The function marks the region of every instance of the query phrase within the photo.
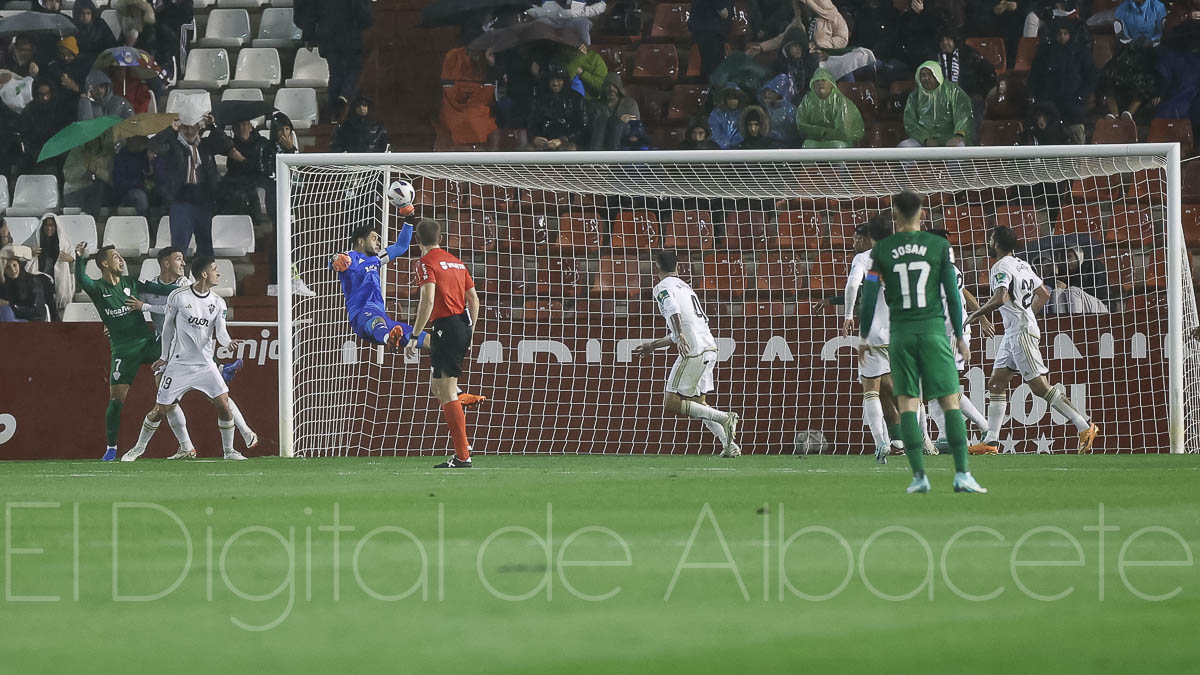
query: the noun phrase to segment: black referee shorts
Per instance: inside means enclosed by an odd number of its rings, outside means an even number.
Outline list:
[[[468,322],[466,313],[459,315],[444,317],[434,321],[431,327],[430,356],[433,378],[453,377],[458,378],[462,373],[462,363],[470,346],[472,334],[472,329]]]

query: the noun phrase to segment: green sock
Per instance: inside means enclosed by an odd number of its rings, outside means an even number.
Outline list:
[[[887,426],[888,428],[889,438],[894,441],[895,440],[903,440],[901,433],[901,424],[897,423],[895,424],[889,422]]]
[[[924,475],[924,467],[922,433],[917,420],[917,412],[901,412],[901,431],[905,445],[905,451],[914,475]]]
[[[123,401],[115,400],[110,400],[107,407],[105,415],[105,425],[107,445],[114,448],[117,445]]]
[[[944,410],[945,416],[945,434],[948,439],[954,459],[955,468],[957,472],[963,473],[968,471],[967,437],[964,417],[959,409]]]

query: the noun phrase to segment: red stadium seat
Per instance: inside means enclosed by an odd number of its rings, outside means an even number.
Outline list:
[[[799,261],[795,255],[789,252],[769,252],[755,265],[756,271],[755,277],[756,285],[759,295],[777,296],[794,295],[802,287],[803,271],[803,262]]]
[[[879,96],[874,85],[867,82],[842,82],[837,84],[842,93],[854,102],[865,122],[873,120],[878,114],[880,108],[879,101]]]
[[[689,16],[689,3],[660,3],[655,6],[655,14],[651,25],[649,39],[658,42],[690,43],[692,39],[687,23]]]
[[[849,272],[851,256],[847,254],[823,254],[808,264],[807,274],[808,288],[814,295],[826,296],[831,292],[843,290]]]
[[[680,149],[686,136],[686,130],[684,127],[672,126],[658,126],[650,130],[651,143],[654,148],[659,149]]]
[[[915,89],[916,85],[914,80],[895,81],[889,86],[888,97],[881,111],[881,117],[889,119],[901,119],[909,94]]]
[[[516,190],[509,188],[485,184],[463,183],[460,187],[459,203],[461,207],[492,212],[499,211],[507,211],[518,204]]]
[[[996,226],[1010,227],[1021,241],[1032,241],[1043,235],[1042,227],[1038,220],[1037,211],[1029,207],[1015,206],[998,206],[996,216]]]
[[[745,290],[745,271],[743,262],[740,256],[728,254],[710,254],[704,257],[702,287],[706,294],[712,295],[720,299],[736,299],[741,298]]]
[[[691,210],[672,212],[671,221],[663,225],[663,247],[669,249],[704,250],[710,250],[714,248],[714,239],[711,213],[707,211]]]
[[[1200,204],[1190,204],[1184,203],[1181,214],[1182,223],[1186,244],[1189,248],[1200,247]]]
[[[601,257],[599,261],[597,277],[592,287],[592,294],[602,298],[638,298],[644,290],[640,271],[640,264],[637,258],[617,258]]]
[[[987,241],[989,226],[982,207],[976,206],[943,205],[942,210],[944,221],[944,228],[949,232],[949,240],[954,246],[963,247],[976,247],[984,245]]]
[[[1133,121],[1123,116],[1115,119],[1105,117],[1098,120],[1094,126],[1092,144],[1128,144],[1137,142],[1137,128]]]
[[[475,278],[477,286],[486,294],[497,297],[489,300],[488,304],[496,304],[511,305],[511,297],[521,298],[525,295],[526,285],[524,256],[501,254],[488,257],[482,267],[481,278]]]
[[[447,221],[447,229],[449,233],[447,244],[450,249],[461,251],[491,251],[496,250],[498,239],[497,225],[492,214],[473,209],[461,209],[453,220],[448,216]]]
[[[610,73],[616,74],[624,79],[632,68],[634,49],[628,45],[592,45],[592,49],[601,55]]]
[[[487,151],[523,151],[528,144],[527,131],[524,129],[498,129],[488,136]]]
[[[896,147],[908,137],[902,122],[883,122],[877,121],[867,125],[866,130],[865,143],[867,147],[877,148]]]
[[[634,59],[631,77],[633,82],[661,85],[674,84],[679,78],[680,73],[678,52],[674,44],[643,44],[638,46]]]
[[[709,87],[702,85],[681,84],[676,86],[672,89],[670,102],[666,118],[669,123],[676,124],[685,124],[690,118],[702,116],[709,98]]]
[[[532,189],[520,189],[516,198],[517,208],[521,213],[544,214],[554,215],[571,210],[571,193]]]
[[[1183,165],[1182,186],[1182,195],[1184,200],[1190,202],[1200,202],[1200,162],[1188,162]]]
[[[1031,66],[1036,54],[1039,42],[1039,38],[1035,37],[1029,37],[1025,38],[1021,38],[1019,43],[1013,71],[1019,73],[1027,73],[1031,70]]]
[[[768,231],[765,214],[760,211],[740,211],[726,211],[725,226],[725,246],[730,249],[743,251],[756,250],[765,250],[768,246]]]
[[[1180,142],[1181,156],[1185,158],[1191,156],[1193,152],[1193,129],[1189,119],[1154,118],[1151,123],[1147,141],[1151,143],[1160,142]]]
[[[449,209],[457,208],[459,203],[459,182],[436,178],[420,177],[413,183],[416,193],[414,204],[420,211],[432,217],[434,213],[439,213]]]
[[[1004,73],[1007,65],[1006,60],[1006,50],[1003,38],[997,37],[974,37],[966,39],[966,43],[977,51],[988,61],[993,65],[998,75]]]
[[[744,305],[744,314],[748,317],[764,317],[771,318],[784,316],[785,312],[785,305],[781,302],[746,302]]]
[[[824,226],[820,213],[816,211],[804,210],[806,211],[782,211],[778,212],[777,231],[777,244],[780,249],[819,250],[825,248],[824,233]]]
[[[525,301],[523,315],[524,321],[553,322],[562,322],[565,318],[562,303],[556,300],[544,299],[535,299]]]
[[[563,253],[582,253],[599,251],[602,243],[602,228],[598,215],[593,212],[575,212],[563,216],[559,221],[559,231],[558,244]]]
[[[1012,120],[984,120],[981,125],[980,144],[987,146],[1010,146],[1019,144],[1023,126],[1021,122]]]
[[[1092,52],[1093,62],[1097,70],[1103,70],[1111,60],[1115,54],[1116,48],[1116,36],[1111,34],[1097,34],[1093,36]]]
[[[1129,196],[1139,203],[1154,206],[1158,206],[1164,203],[1166,185],[1165,180],[1165,172],[1160,169],[1147,169],[1134,172],[1128,181],[1127,190]],[[1185,201],[1189,200],[1188,191],[1188,172],[1187,167],[1192,166],[1192,162],[1184,165],[1183,178],[1183,197]],[[1200,198],[1200,190],[1195,194]]]
[[[1103,175],[1105,176],[1092,177],[1071,181],[1070,191],[1073,198],[1077,200],[1083,200],[1112,201],[1122,199],[1127,189],[1120,175]]]
[[[541,297],[564,298],[574,298],[582,281],[586,281],[586,272],[581,272],[581,267],[577,259],[554,256],[538,257],[536,273],[536,294]]]
[[[1104,231],[1104,240],[1110,244],[1118,244],[1123,243],[1135,247],[1139,247],[1150,243],[1156,235],[1156,228],[1153,217],[1153,212],[1148,208],[1139,206],[1135,204],[1119,204],[1114,207],[1112,226]],[[1185,236],[1188,235],[1187,227],[1189,206],[1185,203],[1183,211],[1183,218],[1185,230]],[[1200,208],[1196,208],[1197,215],[1200,215]]]
[[[1065,234],[1082,233],[1097,238],[1104,229],[1101,216],[1101,210],[1099,204],[1071,204],[1063,206],[1059,214],[1058,221],[1054,228],[1054,234]]]
[[[699,52],[698,48],[693,47],[690,52],[687,58],[687,68],[685,76],[688,80],[692,81],[699,80],[701,72],[701,66]],[[725,53],[727,57],[731,52],[731,45],[725,44]]]
[[[548,219],[545,215],[519,214],[510,214],[504,238],[500,241],[503,249],[531,253],[546,249],[550,243],[550,231]]]
[[[627,94],[637,101],[642,121],[649,127],[655,126],[665,121],[670,104],[672,93],[660,90],[654,87],[632,85],[626,88]]]
[[[661,243],[660,238],[658,217],[651,212],[645,210],[621,211],[614,220],[611,244],[614,249],[638,249],[649,250],[659,248]]]
[[[860,225],[865,225],[870,216],[870,212],[863,210],[834,210],[829,212],[831,220],[830,225],[831,238],[835,247],[851,248],[855,229]]]
[[[1000,119],[1023,120],[1028,119],[1031,101],[1031,95],[1025,77],[1020,75],[1000,75],[996,87],[988,94],[986,102],[985,119]]]

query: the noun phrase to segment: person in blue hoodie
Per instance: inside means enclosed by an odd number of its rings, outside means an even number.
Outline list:
[[[1163,34],[1163,25],[1166,14],[1166,8],[1160,0],[1126,0],[1114,11],[1114,18],[1121,23],[1122,29],[1118,36],[1121,42],[1126,43],[1138,40],[1143,40],[1149,44],[1154,45],[1161,41]]]
[[[769,136],[777,143],[777,147],[795,147],[798,143],[798,136],[795,125],[795,106],[788,100],[787,95],[791,90],[792,86],[789,74],[784,73],[776,76],[767,82],[759,91],[759,102],[768,115],[769,119]]]
[[[738,148],[743,139],[740,129],[740,120],[741,112],[748,102],[748,97],[742,89],[735,85],[729,84],[718,92],[713,111],[709,114],[709,124],[712,140],[722,149]]]

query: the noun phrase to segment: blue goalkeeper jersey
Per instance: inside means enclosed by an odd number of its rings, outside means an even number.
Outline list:
[[[385,309],[382,293],[380,270],[380,260],[378,256],[369,256],[352,250],[345,253],[351,260],[350,266],[340,274],[340,281],[343,294],[345,298],[348,317],[352,320],[367,309],[375,309],[384,315]]]

